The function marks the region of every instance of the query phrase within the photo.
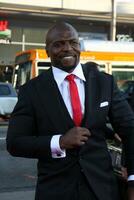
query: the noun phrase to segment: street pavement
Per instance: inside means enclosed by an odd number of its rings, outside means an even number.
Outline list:
[[[36,164],[37,160],[33,159],[29,159],[16,157],[11,156],[6,150],[6,143],[5,141],[8,124],[7,122],[3,123],[0,122],[0,200],[34,200],[35,188],[37,178],[36,175]]]
[[[6,192],[0,193],[0,200],[34,200],[34,190],[30,190],[32,191],[20,191]]]

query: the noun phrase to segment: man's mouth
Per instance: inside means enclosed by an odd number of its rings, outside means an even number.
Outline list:
[[[73,55],[69,55],[67,56],[63,56],[63,58],[68,59],[70,59],[74,57]]]
[[[74,56],[66,56],[62,57],[62,62],[70,62],[74,60]]]

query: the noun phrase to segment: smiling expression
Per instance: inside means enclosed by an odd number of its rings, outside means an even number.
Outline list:
[[[68,72],[72,71],[77,65],[79,61],[80,55],[80,47],[78,35],[77,31],[69,24],[65,23],[60,23],[51,28],[48,32],[46,38],[46,49],[47,53],[51,60],[51,64],[56,67]]]

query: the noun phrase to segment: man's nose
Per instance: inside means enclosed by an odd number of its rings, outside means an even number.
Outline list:
[[[64,46],[64,50],[71,50],[72,48],[72,47],[69,41],[65,41]]]

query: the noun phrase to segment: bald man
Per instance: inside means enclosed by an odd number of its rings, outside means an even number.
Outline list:
[[[129,200],[134,200],[133,189],[134,159],[134,146],[132,141],[134,141],[134,115],[125,99],[119,91],[114,80],[113,76],[101,72],[93,67],[90,67],[90,63],[83,65],[80,64],[80,44],[78,34],[72,25],[63,22],[55,24],[48,32],[46,38],[46,50],[51,62],[51,68],[27,83],[20,88],[18,102],[12,114],[9,124],[7,139],[7,150],[14,156],[38,159],[38,177],[35,198],[35,200],[121,200],[118,189],[117,181],[113,169],[110,155],[108,151],[104,135],[104,128],[108,117],[114,129],[119,135],[124,143],[127,157],[127,168],[130,179],[129,180]],[[72,99],[78,96],[74,104]],[[75,97],[73,97],[73,93],[75,87]],[[76,111],[73,107],[77,107]],[[68,77],[72,78],[70,81]]]

